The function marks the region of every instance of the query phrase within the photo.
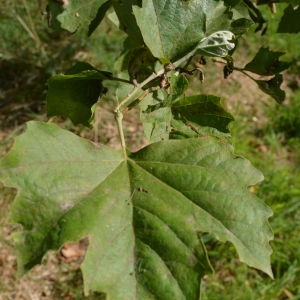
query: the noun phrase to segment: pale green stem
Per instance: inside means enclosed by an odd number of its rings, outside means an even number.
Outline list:
[[[153,80],[161,76],[166,72],[165,67],[157,72],[153,73],[147,78],[142,82],[137,85],[119,104],[116,108],[115,111],[119,111],[127,107],[129,100],[146,85]],[[174,69],[181,65],[184,62],[193,56],[197,50],[198,49],[195,49],[180,59],[173,63],[172,64]]]
[[[116,120],[119,133],[121,144],[122,149],[124,158],[125,160],[127,159],[126,144],[124,134],[122,122],[123,118],[123,116],[122,112],[118,110],[119,111],[115,111],[115,118]]]
[[[156,73],[153,73],[147,78],[142,82],[137,85],[118,105],[115,110],[115,112],[120,111],[125,108],[126,108],[129,101],[134,95],[138,92],[147,84],[158,77],[162,76],[165,72],[165,69],[162,69]]]
[[[36,41],[38,49],[39,48],[41,48],[42,43],[35,28],[34,22],[33,22],[30,11],[27,4],[26,0],[22,0],[23,4],[27,14],[29,22],[31,29],[32,34],[33,32],[34,40]]]
[[[133,89],[117,106],[114,111],[120,137],[121,141],[121,144],[125,160],[127,158],[126,145],[125,140],[122,123],[123,116],[122,111],[124,109],[132,102],[132,98],[140,91],[142,90],[142,88],[150,82],[159,77],[160,77],[167,72],[165,68],[163,68],[157,72],[153,73],[147,78],[142,82],[136,85]],[[173,69],[174,69],[190,58],[196,53],[197,49],[197,48],[192,51],[180,59],[173,63],[172,62]]]
[[[15,16],[18,21],[28,34],[35,42],[36,40],[36,38],[34,34],[27,25],[21,17],[17,14]]]

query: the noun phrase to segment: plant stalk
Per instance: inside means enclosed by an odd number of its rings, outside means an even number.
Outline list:
[[[116,111],[120,111],[127,107],[129,103],[128,103],[131,98],[146,85],[153,80],[163,75],[163,74],[169,72],[164,68],[156,72],[152,73],[151,75],[142,82],[136,85],[132,91],[119,103],[115,110],[116,113]],[[183,57],[171,64],[173,69],[177,68],[179,66],[184,62],[192,57],[196,53],[197,49],[198,48],[196,48]]]
[[[123,115],[121,111],[119,110],[115,110],[115,118],[116,120],[119,133],[121,144],[122,149],[124,158],[126,161],[127,157],[126,145],[125,138],[123,128],[122,122],[123,118]]]

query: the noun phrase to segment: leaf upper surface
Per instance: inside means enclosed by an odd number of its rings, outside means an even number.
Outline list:
[[[272,97],[273,98],[279,103],[281,103],[284,101],[285,97],[285,91],[280,88],[281,85],[283,81],[283,76],[280,74],[275,74],[275,76],[268,80],[255,80],[255,81],[261,90]]]
[[[232,115],[225,111],[220,104],[220,98],[216,96],[210,95],[195,95],[192,96],[181,98],[174,102],[172,109],[175,113],[179,114],[182,119],[186,122],[192,122],[201,126],[213,127],[223,132],[229,132],[228,125],[233,119]]]
[[[291,4],[284,10],[284,14],[282,17],[278,26],[277,32],[280,33],[299,33],[300,31],[300,24],[299,20],[300,16],[300,9],[299,2],[296,0],[290,2]],[[295,7],[294,9],[293,7],[293,3]]]
[[[166,63],[173,61],[183,56],[194,49],[202,39],[211,35],[221,30],[232,30],[238,34],[246,30],[250,26],[251,22],[247,22],[244,16],[240,11],[240,6],[236,9],[231,7],[229,12],[223,1],[179,0],[143,0],[142,7],[134,6],[133,11],[145,43],[153,55],[161,60],[161,62]],[[216,40],[218,37],[211,37],[208,41]],[[227,42],[226,47],[231,46]],[[213,50],[214,53],[219,51]]]
[[[26,271],[39,262],[48,249],[58,249],[64,243],[88,236],[89,244],[82,266],[86,294],[91,290],[104,292],[111,300],[180,299],[199,300],[200,278],[211,269],[199,232],[209,232],[222,241],[230,241],[235,245],[241,260],[271,275],[269,241],[272,236],[267,220],[272,213],[257,197],[249,192],[247,187],[257,183],[263,176],[246,160],[233,154],[231,146],[211,136],[196,139],[172,140],[155,143],[124,159],[120,152],[104,146],[97,147],[85,140],[52,124],[29,122],[27,131],[19,137],[11,152],[1,162],[0,177],[6,185],[18,188],[18,193],[13,205],[13,221],[23,225],[23,230],[18,234],[19,264],[20,271]]]
[[[267,48],[263,47],[261,47],[258,52],[255,56],[252,61],[247,64],[244,69],[260,75],[266,75],[264,76],[273,75],[279,73],[289,67],[290,63],[284,62],[279,61],[279,57],[283,55],[285,53],[281,52],[277,52],[271,51]]]
[[[164,62],[167,62],[174,58],[179,57],[196,46],[199,41],[204,37],[205,31],[205,18],[203,1],[198,0],[194,1],[187,1],[177,0],[173,1],[169,0],[153,0],[147,1],[143,0],[142,7],[133,6],[133,11],[142,34],[144,41],[154,56],[160,59]],[[148,29],[150,25],[151,30]]]
[[[87,26],[97,17],[97,13],[100,8],[107,0],[91,0],[83,2],[80,0],[74,0],[62,1],[62,3],[58,3],[53,0],[49,0],[49,7],[51,11],[52,16],[51,17],[56,19],[55,23],[59,22],[60,27],[71,32],[75,32],[80,26]]]
[[[69,117],[75,125],[80,123],[89,126],[93,114],[92,110],[92,106],[97,102],[98,98],[104,90],[101,80],[108,79],[112,73],[95,70],[90,64],[80,62],[64,74],[54,76],[48,81],[47,110],[48,116],[55,116],[57,115]]]

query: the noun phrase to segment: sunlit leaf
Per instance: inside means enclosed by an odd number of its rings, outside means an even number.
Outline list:
[[[211,269],[198,232],[209,232],[222,241],[229,241],[234,244],[241,260],[271,275],[269,238],[273,238],[267,220],[272,212],[255,195],[248,191],[248,187],[262,180],[262,175],[245,159],[233,154],[231,146],[225,141],[215,137],[204,136],[200,138],[180,140],[171,140],[152,144],[126,158],[122,156],[122,152],[103,146],[98,147],[79,137],[52,124],[29,122],[27,131],[18,138],[13,148],[0,164],[0,178],[8,186],[17,188],[18,192],[12,208],[12,219],[23,226],[17,236],[19,269],[22,273],[40,262],[44,254],[50,249],[57,249],[67,241],[75,241],[84,236],[88,238],[89,244],[82,266],[86,295],[90,290],[106,293],[107,298],[114,300],[125,300],[140,299],[149,294],[155,299],[199,299],[201,277]]]
[[[228,34],[224,34],[226,30],[233,30],[239,34],[245,31],[247,26],[251,26],[249,22],[245,22],[246,18],[242,12],[240,3],[235,4],[238,8],[233,7],[227,8],[222,1],[206,1],[196,0],[192,1],[172,0],[162,0],[164,1],[154,0],[146,1],[144,0],[141,7],[137,6],[132,8],[145,43],[153,55],[158,58],[164,63],[176,60],[196,48],[199,42],[205,38],[208,38],[205,43],[209,42],[210,46],[215,45],[218,43],[223,50],[216,50],[216,47],[208,49],[207,54],[210,55],[225,56],[229,48],[232,49],[233,43],[229,44]],[[223,30],[223,34],[220,33],[213,36],[214,33]],[[222,46],[226,39],[226,47]],[[222,36],[223,40],[219,41]]]

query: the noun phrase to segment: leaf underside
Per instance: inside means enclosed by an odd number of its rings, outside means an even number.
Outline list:
[[[12,208],[13,221],[22,225],[23,230],[17,234],[18,248],[18,260],[20,272],[25,272],[40,261],[48,249],[57,249],[67,241],[75,241],[86,235],[89,239],[89,245],[82,267],[86,295],[90,290],[105,292],[109,299],[117,300],[148,299],[199,299],[201,277],[212,270],[200,237],[200,232],[209,232],[221,241],[229,241],[234,244],[241,260],[271,275],[269,239],[273,238],[267,220],[272,212],[256,196],[248,191],[248,187],[262,180],[262,175],[245,159],[233,154],[231,146],[221,139],[208,137],[163,141],[148,146],[124,159],[121,152],[102,146],[98,147],[83,139],[52,124],[29,122],[27,131],[19,137],[9,154],[1,161],[0,178],[6,185],[17,188],[18,192]]]

